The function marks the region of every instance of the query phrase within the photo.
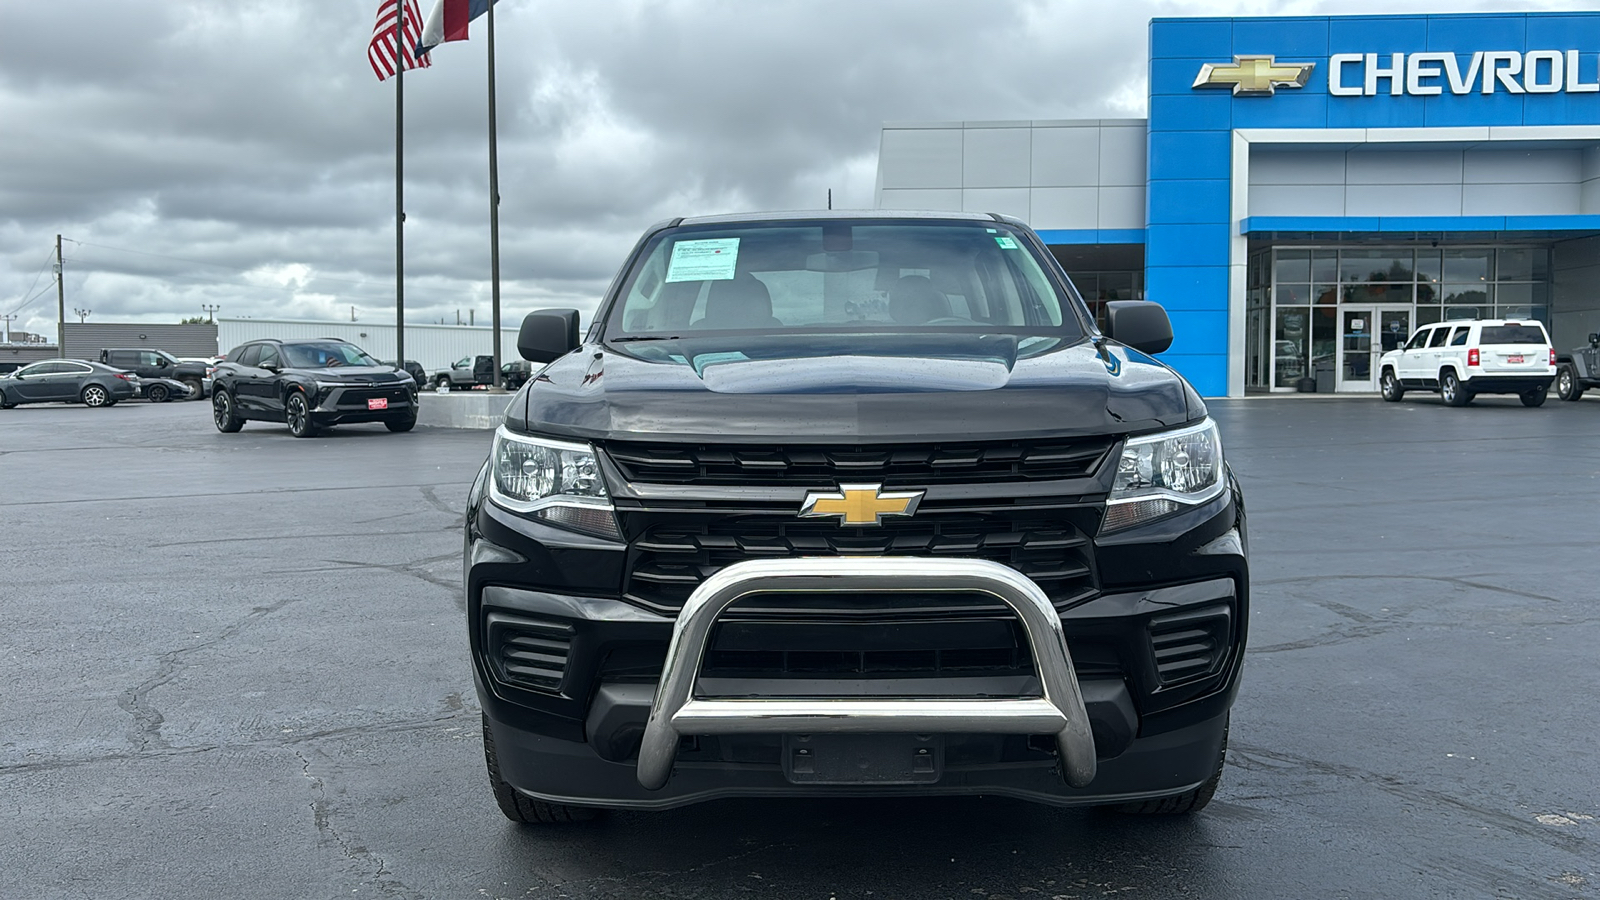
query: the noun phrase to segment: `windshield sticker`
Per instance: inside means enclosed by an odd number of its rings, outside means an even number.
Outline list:
[[[674,243],[665,279],[666,283],[693,281],[722,280],[732,280],[735,276],[740,238],[725,238],[685,241]]]
[[[995,240],[1000,248],[1011,250],[1018,249],[1018,245],[1014,239],[1008,236],[996,236]]]

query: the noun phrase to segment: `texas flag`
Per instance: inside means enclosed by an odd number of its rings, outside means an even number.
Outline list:
[[[441,42],[468,40],[468,24],[488,11],[489,6],[498,0],[438,0],[427,19],[415,52],[420,56],[428,53]]]

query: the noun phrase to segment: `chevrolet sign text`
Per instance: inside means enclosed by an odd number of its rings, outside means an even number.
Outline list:
[[[1478,51],[1465,58],[1451,52],[1430,52],[1378,54],[1344,53],[1329,57],[1329,93],[1339,96],[1373,96],[1378,94],[1428,96],[1448,92],[1458,95],[1474,93],[1490,94],[1501,91],[1513,94],[1600,93],[1600,81],[1584,82],[1579,75],[1580,51],[1538,50],[1524,53],[1516,51]]]

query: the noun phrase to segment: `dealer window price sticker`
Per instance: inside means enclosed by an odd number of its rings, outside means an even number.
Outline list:
[[[735,238],[682,241],[674,243],[665,280],[669,283],[689,281],[732,280],[735,276],[740,239]]]

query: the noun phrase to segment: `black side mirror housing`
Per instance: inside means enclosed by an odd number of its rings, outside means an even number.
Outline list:
[[[1600,333],[1592,333],[1588,335],[1588,340],[1591,346],[1600,346]]]
[[[534,311],[526,316],[520,328],[517,345],[520,355],[529,362],[549,363],[579,346],[579,312],[574,309],[549,309]]]
[[[1147,301],[1112,301],[1107,303],[1107,336],[1131,348],[1149,354],[1158,354],[1168,349],[1174,340],[1170,321],[1163,307],[1155,303]]]

